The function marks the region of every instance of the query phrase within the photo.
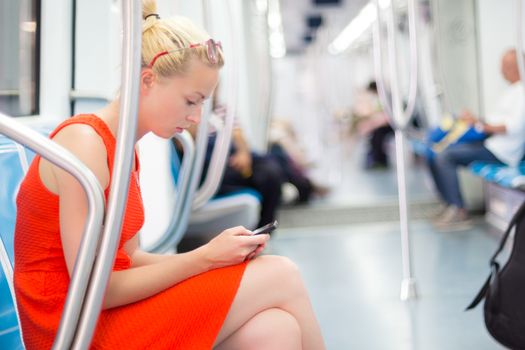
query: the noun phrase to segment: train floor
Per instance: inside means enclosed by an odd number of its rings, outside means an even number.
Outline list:
[[[481,306],[472,311],[464,312],[488,275],[488,260],[498,244],[497,233],[479,216],[474,218],[474,225],[470,230],[453,232],[437,232],[428,219],[436,210],[437,202],[431,188],[426,170],[420,162],[411,161],[408,174],[408,189],[410,205],[413,269],[417,284],[418,298],[408,302],[400,301],[400,289],[402,277],[400,228],[398,220],[397,191],[394,168],[378,171],[364,171],[354,149],[337,155],[344,158],[338,161],[337,189],[328,197],[301,208],[284,208],[280,213],[281,226],[274,234],[266,253],[282,255],[292,258],[298,265],[311,296],[314,308],[318,316],[328,349],[340,350],[353,349],[431,350],[452,349],[502,349],[490,336],[484,328]]]
[[[428,222],[419,219],[411,224],[414,272],[417,283],[418,299],[406,303],[400,300],[400,285],[402,277],[399,224],[395,222],[369,223],[335,226],[279,229],[273,237],[268,252],[289,257],[295,261],[301,270],[306,285],[311,295],[313,306],[318,316],[328,349],[340,350],[353,349],[401,349],[405,350],[478,349],[500,349],[484,328],[481,307],[469,312],[463,311],[478,291],[488,274],[488,260],[498,242],[481,219],[470,231],[443,233],[434,231]]]

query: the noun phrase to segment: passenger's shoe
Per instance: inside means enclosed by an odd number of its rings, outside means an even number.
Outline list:
[[[439,203],[441,204],[438,204],[436,209],[433,208],[432,212],[430,215],[430,219],[434,222],[442,217],[449,207],[448,205],[444,203]]]
[[[465,209],[458,208],[454,206],[449,206],[440,217],[433,221],[433,224],[435,228],[441,231],[454,231],[467,230],[472,228],[472,222],[469,218],[467,213]]]

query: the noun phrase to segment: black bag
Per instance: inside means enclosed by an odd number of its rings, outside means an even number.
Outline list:
[[[472,303],[465,310],[473,309],[485,297],[484,310],[484,316],[485,324],[490,334],[500,343],[512,349],[525,349],[525,203],[523,203],[512,219],[501,240],[499,247],[490,260],[491,273],[480,291]],[[499,254],[503,249],[508,238],[514,227],[515,233],[511,254],[505,266],[500,269],[500,265],[496,259]]]

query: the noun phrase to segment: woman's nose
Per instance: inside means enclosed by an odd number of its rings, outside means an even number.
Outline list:
[[[194,124],[198,124],[200,122],[201,118],[202,111],[202,107],[199,106],[194,112],[189,115],[188,114],[187,120]]]

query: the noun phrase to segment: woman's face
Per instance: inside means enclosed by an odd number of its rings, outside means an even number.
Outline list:
[[[210,97],[218,81],[219,73],[217,68],[207,66],[198,60],[194,59],[190,62],[188,71],[183,75],[166,78],[159,78],[154,76],[151,70],[143,70],[141,78],[141,99],[139,109],[139,125],[141,136],[150,131],[161,138],[171,138],[174,134],[200,122],[203,102]]]

